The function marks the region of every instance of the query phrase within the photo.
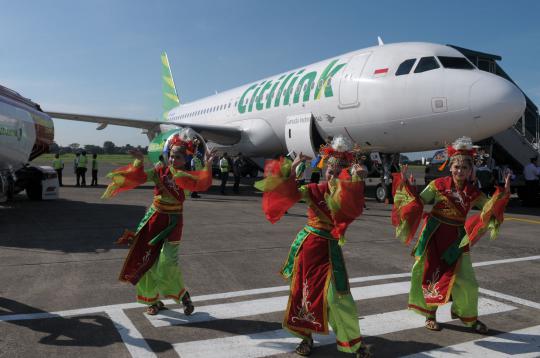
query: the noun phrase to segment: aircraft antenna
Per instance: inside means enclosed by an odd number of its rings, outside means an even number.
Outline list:
[[[378,41],[378,45],[380,46],[383,46],[384,44],[384,43],[380,36],[377,37]]]

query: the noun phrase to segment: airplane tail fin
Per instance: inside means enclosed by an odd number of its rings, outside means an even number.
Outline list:
[[[163,119],[167,120],[167,115],[170,110],[176,107],[180,104],[179,98],[175,87],[173,78],[168,59],[167,55],[164,50],[161,55],[162,69],[162,81],[163,103]]]

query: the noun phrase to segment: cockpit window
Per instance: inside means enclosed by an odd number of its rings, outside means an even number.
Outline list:
[[[466,69],[470,70],[474,69],[474,67],[466,58],[460,57],[456,57],[438,56],[438,58],[444,68],[459,69]]]
[[[414,73],[419,73],[428,71],[433,70],[439,68],[439,65],[434,57],[422,57],[419,61],[414,71]]]
[[[408,74],[411,70],[413,66],[416,61],[416,59],[408,59],[406,60],[400,64],[395,74],[397,76],[404,75]]]

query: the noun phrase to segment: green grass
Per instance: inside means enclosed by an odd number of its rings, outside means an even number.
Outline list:
[[[102,154],[97,157],[99,163],[105,163],[110,164],[116,166],[126,165],[133,162],[134,158],[130,155],[126,154]],[[37,158],[32,161],[32,163],[44,165],[51,165],[54,158],[54,154],[43,154]],[[73,163],[75,156],[74,154],[65,154],[60,156],[63,161],[65,166],[67,167]],[[92,157],[87,155],[88,160],[90,165]],[[148,162],[148,158],[146,156],[144,160]]]

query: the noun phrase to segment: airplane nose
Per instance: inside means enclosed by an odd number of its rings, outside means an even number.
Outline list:
[[[477,126],[492,131],[502,131],[513,125],[523,115],[526,105],[525,97],[522,92],[512,83],[498,76],[490,74],[486,74],[471,86],[469,101],[470,101],[470,109]]]

